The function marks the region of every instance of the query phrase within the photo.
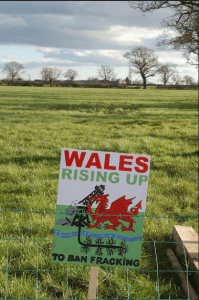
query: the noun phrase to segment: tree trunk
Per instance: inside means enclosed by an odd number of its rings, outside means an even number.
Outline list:
[[[146,78],[147,77],[143,76],[143,89],[146,89]]]
[[[167,83],[167,79],[165,73],[164,75],[164,85],[168,84]]]

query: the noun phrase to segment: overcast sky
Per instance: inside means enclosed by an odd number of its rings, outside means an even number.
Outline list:
[[[163,64],[168,62],[176,64],[181,76],[190,75],[197,81],[197,70],[194,66],[190,66],[182,55],[183,51],[169,50],[160,50],[156,46],[158,36],[164,31],[161,29],[161,23],[164,18],[172,15],[172,10],[168,9],[163,9],[144,15],[138,10],[130,8],[128,1],[81,1],[77,2],[69,1],[0,1],[0,70],[2,71],[6,63],[14,60],[24,65],[26,73],[21,76],[25,79],[41,79],[40,72],[43,66],[56,67],[62,70],[62,75],[59,79],[64,79],[63,74],[69,69],[75,69],[79,75],[76,80],[84,80],[92,76],[97,77],[97,70],[103,65],[107,65],[113,67],[118,78],[124,79],[128,76],[129,66],[129,62],[122,56],[127,52],[138,46],[150,48],[154,50],[159,62]],[[0,71],[0,79],[6,78],[6,74]],[[133,75],[131,79],[141,79],[140,75]],[[149,81],[158,82],[158,76]]]

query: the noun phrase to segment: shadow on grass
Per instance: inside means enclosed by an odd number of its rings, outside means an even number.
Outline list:
[[[63,110],[71,111],[88,110],[95,112],[105,110],[111,113],[115,110],[120,109],[133,111],[145,108],[158,109],[168,109],[191,110],[198,110],[198,105],[197,101],[179,100],[151,99],[144,100],[140,98],[140,103],[132,103],[134,99],[130,100],[128,95],[128,98],[124,99],[129,103],[123,103],[121,102],[117,103],[118,99],[116,99],[116,103],[110,103],[110,100],[105,100],[101,103],[96,103],[95,99],[92,103],[88,103],[87,104],[88,100],[80,100],[81,102],[79,104],[77,99],[74,100],[52,99],[44,101],[43,98],[41,102],[34,102],[33,98],[31,102],[27,102],[20,107],[18,102],[11,101],[3,104],[4,107],[11,107],[12,109],[23,110],[52,110],[56,111]],[[56,104],[56,101],[60,101],[65,104]],[[112,102],[115,100],[111,100]]]
[[[0,160],[0,163],[3,164],[15,163],[21,165],[30,164],[28,163],[34,162],[36,163],[44,161],[55,163],[53,162],[60,162],[60,152],[56,157],[48,156],[26,156],[12,157],[8,159],[4,159]]]
[[[188,118],[186,114],[168,114],[167,116],[159,114],[140,114],[135,116],[127,115],[127,113],[117,114],[110,114],[96,115],[97,114],[90,115],[84,115],[78,114],[70,115],[70,118],[74,124],[86,124],[91,125],[89,124],[93,123],[102,125],[103,123],[107,125],[121,125],[125,126],[144,125],[155,127],[163,126],[168,123],[170,123],[177,120],[175,119],[177,119],[181,121],[186,118]]]
[[[150,104],[148,100],[140,100],[141,104],[121,104],[123,103],[115,104],[111,104],[107,105],[105,101],[102,105],[101,103],[99,104],[95,102],[91,104],[75,104],[77,103],[62,105],[56,105],[48,106],[47,109],[50,110],[70,110],[89,109],[95,111],[109,110],[110,114],[113,110],[121,109],[126,110],[137,110],[145,108],[171,109],[189,110],[193,109],[194,110],[198,109],[198,104],[195,100],[195,102],[181,101],[174,101],[176,100],[171,101],[157,100],[152,99]]]
[[[170,154],[168,152],[167,156],[178,157],[182,156],[180,157],[187,157],[185,158],[193,156],[198,156],[199,154],[199,152],[198,151],[194,151],[192,152],[183,153],[173,154],[174,153]],[[155,155],[158,156],[163,156],[161,155]]]

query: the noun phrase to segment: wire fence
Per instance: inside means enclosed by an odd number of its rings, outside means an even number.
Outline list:
[[[0,209],[0,212],[24,212],[29,213],[44,214],[62,214],[71,215],[71,213],[69,212],[59,212],[55,211],[51,212],[39,211],[31,211],[19,209],[14,209],[16,210],[10,209],[8,210],[4,209]],[[199,216],[199,215],[188,215],[166,216],[157,216],[139,215],[133,215],[133,217],[137,217],[152,218],[163,218],[167,219],[182,218],[187,218],[185,217],[194,218],[198,218]],[[77,214],[90,215],[89,213],[76,212]],[[94,216],[103,216],[100,214],[93,214],[95,213],[91,214]],[[118,215],[114,215],[110,214],[112,215],[105,215],[108,216],[114,216],[118,217]],[[126,215],[122,214],[122,216],[128,216],[130,215]]]
[[[65,272],[65,278],[66,290],[68,293],[69,285],[69,273],[74,272],[90,272],[90,269],[74,269],[69,267],[74,265],[62,264],[67,266],[65,269],[59,268],[40,269],[39,265],[39,243],[52,243],[52,239],[13,238],[5,237],[4,238],[0,237],[0,241],[5,243],[6,260],[4,268],[0,268],[0,272],[5,272],[5,294],[3,299],[8,300],[19,300],[19,299],[10,299],[7,297],[8,293],[9,273],[12,272],[35,272],[35,296],[34,300],[41,300],[38,298],[39,278],[39,274],[42,273],[48,272],[49,274],[53,272]],[[118,267],[116,271],[115,268],[110,268],[106,267],[106,272],[122,272],[126,271],[127,293],[126,298],[106,298],[106,300],[110,299],[111,300],[115,299],[119,300],[126,299],[136,299],[138,298],[129,298],[130,294],[129,287],[129,276],[130,272],[134,272],[157,273],[157,283],[156,285],[157,289],[158,299],[167,300],[160,298],[160,274],[164,272],[171,273],[184,273],[186,274],[188,294],[188,299],[190,299],[189,282],[189,275],[193,273],[199,273],[195,270],[190,270],[188,267],[188,262],[186,253],[184,243],[196,243],[195,241],[191,242],[189,241],[183,242],[161,241],[144,241],[143,239],[142,243],[150,243],[153,245],[155,258],[156,262],[156,269],[137,269],[119,268]],[[184,257],[186,268],[184,271],[167,269],[163,270],[159,268],[159,264],[157,252],[157,244],[183,244]],[[12,267],[12,262],[9,261],[9,252],[12,245],[13,241],[20,242],[21,250],[17,250],[23,252],[24,243],[30,241],[35,243],[34,250],[34,256],[36,259],[36,268],[28,268],[28,269]],[[169,217],[161,216],[149,216],[137,216],[135,217],[154,218],[165,218],[169,219],[178,218],[198,218],[199,215],[167,216]],[[2,212],[21,212],[41,214],[57,214],[57,212],[43,212],[22,210],[16,209],[18,210],[0,210]],[[33,300],[28,298],[19,298],[22,300],[24,299]],[[99,272],[103,272],[105,271],[99,268]],[[97,290],[97,299],[99,299],[98,296],[98,287]],[[56,297],[54,299],[62,299]],[[147,300],[146,299],[138,299],[140,300]],[[52,300],[54,298],[47,298]],[[62,214],[68,214],[66,212]],[[68,300],[66,298],[62,300]],[[179,298],[174,300],[180,300]],[[147,299],[150,300],[155,300],[153,299]],[[49,259],[50,262],[50,256]]]

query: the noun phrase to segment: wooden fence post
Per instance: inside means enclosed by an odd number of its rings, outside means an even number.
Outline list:
[[[96,299],[96,294],[98,282],[98,266],[91,266],[90,275],[89,283],[88,298],[90,300]]]

